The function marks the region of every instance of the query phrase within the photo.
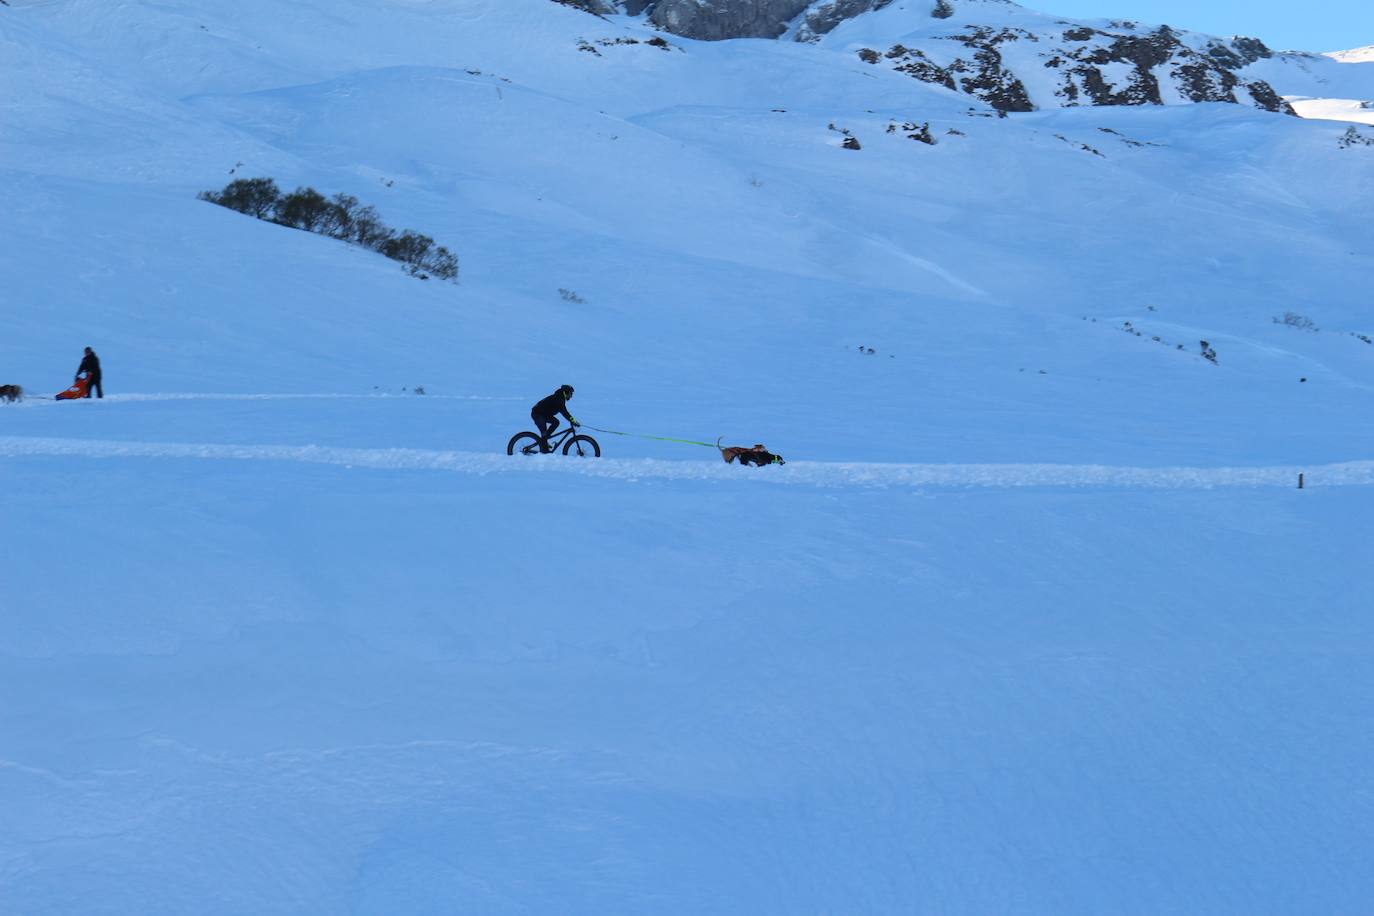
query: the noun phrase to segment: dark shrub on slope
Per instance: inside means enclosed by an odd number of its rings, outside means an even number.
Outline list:
[[[278,187],[272,179],[268,178],[237,179],[228,185],[220,192],[202,192],[198,198],[262,219],[270,219],[281,196]]]
[[[284,196],[271,178],[236,179],[219,192],[207,191],[199,194],[198,198],[280,225],[324,235],[374,250],[403,264],[410,275],[426,279],[432,276],[456,282],[459,274],[458,257],[428,236],[411,230],[396,231],[385,224],[372,206],[360,206],[357,198],[340,192],[330,199],[311,187],[301,187]]]
[[[303,187],[279,199],[275,209],[275,221],[282,225],[310,232],[324,232],[323,227],[331,211],[331,203],[321,194],[312,188]]]

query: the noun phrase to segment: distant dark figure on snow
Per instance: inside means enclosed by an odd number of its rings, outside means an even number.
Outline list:
[[[772,453],[762,444],[757,444],[752,447],[735,446],[731,447],[721,447],[718,440],[717,446],[720,450],[726,463],[732,463],[737,459],[741,466],[753,465],[760,467],[771,464],[781,465],[786,463],[782,456]]]
[[[11,402],[22,399],[24,397],[22,385],[0,385],[0,400]]]
[[[78,379],[82,372],[88,373],[90,384],[85,395],[87,398],[91,397],[91,392],[95,391],[98,398],[103,398],[102,374],[99,359],[91,347],[86,347],[77,374]]]
[[[531,416],[537,427],[541,436],[540,449],[546,453],[552,450],[547,439],[560,425],[558,418],[559,414],[566,418],[574,428],[581,425],[567,410],[567,401],[573,396],[574,390],[573,386],[565,384],[552,394],[539,401],[531,410]]]

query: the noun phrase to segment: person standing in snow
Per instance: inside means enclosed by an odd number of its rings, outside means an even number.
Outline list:
[[[565,384],[553,393],[539,401],[531,410],[531,416],[537,427],[541,436],[540,451],[546,453],[552,450],[548,442],[549,437],[560,425],[558,418],[559,413],[575,428],[581,425],[567,410],[567,401],[573,396],[574,390],[573,386]]]
[[[85,397],[90,398],[93,389],[97,397],[103,399],[102,375],[99,358],[89,345],[84,351],[84,355],[78,369],[77,378],[82,372],[86,372],[90,381]]]

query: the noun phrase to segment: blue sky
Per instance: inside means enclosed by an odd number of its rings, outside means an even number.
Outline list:
[[[1274,48],[1319,51],[1337,50],[1374,45],[1374,2],[1370,0],[1249,0],[1075,0],[1019,0],[1023,5],[1046,12],[1077,18],[1129,18],[1226,36],[1239,33],[1259,37]]]

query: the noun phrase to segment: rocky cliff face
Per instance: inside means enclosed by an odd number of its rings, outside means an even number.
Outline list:
[[[743,37],[778,38],[789,32],[796,41],[815,41],[847,20],[889,6],[895,0],[556,0],[560,2],[613,5],[632,15],[648,12],[651,20],[660,27],[684,37],[709,40]],[[932,18],[951,18],[955,13],[957,0],[917,0],[916,5],[929,4]],[[1017,6],[1010,0],[979,0],[980,4],[999,3],[1004,6]]]
[[[552,0],[554,2],[598,15],[610,14],[620,11],[612,0]]]
[[[975,96],[1004,112],[1029,111],[1039,107],[1072,107],[1082,105],[1155,105],[1206,102],[1245,103],[1269,111],[1293,114],[1292,108],[1264,80],[1245,80],[1237,71],[1273,54],[1257,39],[1237,38],[1228,44],[1213,39],[1200,48],[1186,41],[1184,35],[1165,26],[1144,33],[1129,23],[1120,23],[1120,30],[1105,31],[1081,25],[1049,33],[1026,29],[967,26],[955,33],[936,36],[915,48],[897,44],[885,49],[862,48],[857,52],[861,60],[873,65],[886,65],[911,77]],[[1034,98],[1026,83],[1040,86],[1039,96]]]
[[[814,41],[834,30],[840,24],[862,14],[882,9],[891,4],[894,0],[834,0],[819,6],[814,6],[802,18],[797,28],[796,41]]]
[[[810,6],[810,0],[703,0],[656,0],[649,17],[656,25],[680,36],[704,40],[715,40],[731,38],[777,38],[786,31],[790,23]]]
[[[847,44],[845,24],[889,8],[895,0],[555,0],[596,13],[646,14],[655,26],[681,36],[704,40],[781,37],[849,49],[870,65],[888,67],[915,78],[975,97],[1006,113],[1086,105],[1154,105],[1217,102],[1248,104],[1271,112],[1295,113],[1266,81],[1245,77],[1244,68],[1274,55],[1259,39],[1239,38],[1226,41],[1163,27],[1149,28],[1124,20],[1103,28],[1034,13],[1008,0],[903,0],[901,40],[886,45],[858,46]]]
[[[632,16],[648,12],[650,20],[657,26],[680,36],[703,40],[719,40],[733,38],[779,38],[795,25],[797,40],[808,41],[828,33],[841,23],[858,15],[888,6],[894,0],[833,0],[819,4],[814,0],[621,0],[617,5],[611,0],[558,0],[604,14],[613,4]]]

